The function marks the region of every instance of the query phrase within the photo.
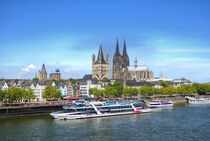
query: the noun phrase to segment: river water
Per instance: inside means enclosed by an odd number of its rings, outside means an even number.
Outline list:
[[[48,114],[16,117],[4,118],[0,119],[0,141],[14,140],[17,141],[43,141],[67,141],[76,140],[74,141],[83,140],[109,141],[126,140],[140,140],[145,141],[149,140],[158,141],[177,141],[181,140],[186,141],[205,141],[210,140],[210,105],[195,106],[185,105],[181,105],[171,108],[157,109],[150,114],[138,115],[130,115],[110,117],[89,119],[73,120],[55,120],[51,118]]]

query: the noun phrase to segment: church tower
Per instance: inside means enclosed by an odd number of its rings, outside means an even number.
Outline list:
[[[47,81],[47,74],[46,69],[44,64],[43,63],[41,71],[39,71],[39,81]]]
[[[126,48],[126,43],[124,39],[123,53],[122,60],[122,68],[127,68],[129,65],[129,59]]]
[[[112,78],[115,79],[122,79],[122,74],[121,76],[122,68],[122,57],[119,51],[119,47],[118,38],[117,40],[116,49],[113,59],[113,63],[112,74]]]
[[[95,56],[93,53],[92,60],[92,76],[93,80],[95,78],[100,81],[105,79],[109,79],[109,57],[107,54],[106,58],[106,62],[104,59],[102,47],[101,43],[100,45],[99,51],[98,53],[98,57],[96,61],[95,60]]]

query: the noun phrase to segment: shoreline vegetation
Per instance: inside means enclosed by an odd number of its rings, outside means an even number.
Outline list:
[[[93,95],[96,97],[115,98],[120,97],[127,98],[138,97],[157,96],[164,96],[168,95],[168,96],[176,94],[183,95],[190,95],[194,96],[199,95],[205,95],[209,93],[210,91],[210,84],[202,84],[194,83],[191,85],[184,85],[184,84],[177,86],[167,84],[170,82],[162,81],[158,81],[158,87],[148,86],[142,86],[138,89],[134,87],[124,87],[123,89],[122,82],[116,82],[112,85],[109,85],[104,88],[106,89],[101,89],[93,88],[89,89],[89,94]]]
[[[142,86],[138,89],[134,87],[123,87],[122,82],[115,82],[112,86],[111,84],[107,85],[104,89],[100,89],[94,88],[89,89],[89,94],[95,97],[100,100],[119,101],[132,101],[153,100],[162,100],[160,101],[172,100],[174,104],[183,104],[188,103],[184,96],[201,97],[210,97],[209,93],[210,91],[210,84],[199,84],[195,83],[191,85],[182,85],[176,86],[170,85],[164,81],[159,81],[159,87],[146,86]],[[7,90],[0,90],[0,106],[0,117],[5,116],[27,115],[29,114],[46,113],[54,111],[57,109],[62,109],[62,105],[70,104],[68,100],[63,100],[61,93],[58,89],[51,86],[47,86],[43,93],[43,97],[47,100],[42,102],[30,102],[35,96],[33,90],[29,89],[28,90],[11,87]]]
[[[146,98],[151,99],[157,97],[173,97],[177,95],[181,96],[185,96],[186,95],[196,97],[196,96],[205,95],[209,94],[210,90],[210,84],[201,84],[195,83],[191,85],[184,85],[184,84],[176,86],[172,85],[169,85],[170,82],[162,81],[158,81],[158,87],[150,86],[142,86],[138,89],[134,87],[123,87],[122,82],[115,82],[115,83],[111,85],[112,84],[107,85],[104,89],[90,88],[89,91],[89,95],[91,95],[98,98],[99,99],[111,99],[115,98],[116,99],[120,98],[125,100],[127,99],[138,98],[138,99],[142,98]],[[22,89],[13,87],[9,87],[8,90],[0,90],[0,106],[12,106],[24,104],[29,104],[44,103],[55,100],[63,100],[63,98],[60,90],[59,89],[52,86],[48,85],[43,92],[43,93],[42,97],[46,99],[46,102],[33,102],[36,96],[34,95],[34,91],[31,89]]]

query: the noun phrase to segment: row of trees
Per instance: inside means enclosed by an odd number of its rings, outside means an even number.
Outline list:
[[[106,89],[100,89],[100,90],[96,88],[93,88],[89,89],[89,94],[91,94],[97,97],[119,97],[123,96],[128,97],[137,96],[138,94],[138,90],[135,88],[129,88],[127,87],[123,88],[123,86],[121,82],[116,82],[112,85],[109,85],[104,88]]]
[[[156,88],[148,86],[142,86],[139,91],[139,95],[140,94],[144,96],[150,96],[156,94],[164,95],[177,94],[196,94],[197,92],[197,91],[196,87],[187,85],[182,85],[178,87],[174,88],[176,87],[169,85],[170,86],[160,88]]]
[[[156,88],[148,86],[142,86],[139,91],[139,94],[146,96],[157,94],[163,95],[178,94],[196,94],[203,95],[207,93],[208,92],[210,92],[210,84],[201,84],[195,83],[192,85],[181,85],[177,87],[171,86],[173,85],[168,85],[167,82],[163,82],[161,81],[158,83],[160,83],[162,87],[160,88]]]
[[[3,101],[5,103],[12,103],[22,101],[26,102],[32,100],[36,98],[36,95],[35,97],[34,93],[32,89],[25,90],[27,89],[21,89],[13,87],[9,87],[8,90],[0,90],[0,101]]]
[[[102,89],[98,90],[97,88],[93,88],[89,89],[89,94],[91,94],[97,97],[123,97],[121,96],[127,97],[138,96],[138,94],[141,95],[146,96],[157,95],[161,95],[180,94],[198,94],[202,95],[208,93],[206,92],[210,92],[210,84],[199,84],[195,83],[191,86],[192,85],[181,85],[177,87],[172,86],[167,84],[169,83],[162,81],[157,82],[161,85],[161,88],[157,88],[150,86],[142,86],[139,90],[135,88],[127,87],[123,88],[122,83],[120,82],[116,82],[112,85],[109,85],[104,88],[106,89]]]
[[[13,87],[9,87],[8,90],[0,90],[0,101],[4,102],[2,103],[7,103],[24,102],[30,102],[30,101],[35,99],[36,97],[36,95],[34,95],[34,91],[31,88],[27,89],[22,89]],[[49,100],[62,98],[62,94],[60,90],[55,87],[48,85],[43,92],[43,98],[47,98],[45,99]]]

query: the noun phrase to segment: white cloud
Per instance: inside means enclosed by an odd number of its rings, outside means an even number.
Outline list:
[[[69,73],[70,73],[70,69],[64,69],[64,72]]]
[[[24,72],[28,72],[36,70],[40,69],[39,68],[39,66],[35,66],[34,64],[29,64],[31,65],[26,66],[28,67],[22,68],[23,73]]]

